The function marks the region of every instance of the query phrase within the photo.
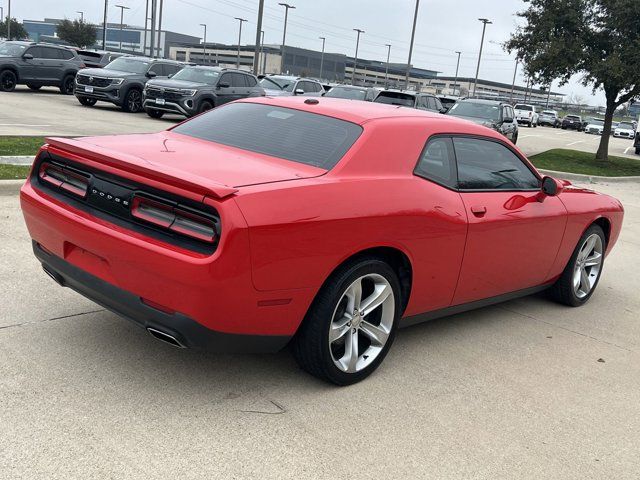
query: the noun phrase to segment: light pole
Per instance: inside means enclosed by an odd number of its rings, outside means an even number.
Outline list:
[[[480,65],[483,46],[485,34],[486,26],[488,24],[492,24],[492,22],[485,18],[477,19],[483,23],[483,27],[480,48],[478,58],[477,66],[472,96],[475,98],[478,79]]]
[[[262,64],[261,71],[264,76],[266,69],[266,57],[264,51],[264,35],[265,33],[263,29],[261,32],[260,52],[262,60]]]
[[[385,89],[388,88],[388,74],[390,59],[391,44],[385,44],[385,45],[388,49],[387,59],[386,63],[385,72]]]
[[[546,102],[545,108],[549,108],[550,94],[552,86],[552,81],[548,86],[548,88]]]
[[[416,0],[415,12],[414,14],[412,32],[409,52],[406,70],[405,79],[405,89],[408,89],[409,85],[409,80],[411,65],[412,54],[414,42],[416,26],[419,7],[419,0]]]
[[[453,90],[455,96],[456,94],[456,89],[458,76],[460,59],[462,51],[455,51],[458,57],[457,58],[457,63],[455,77],[454,82],[454,86]],[[458,89],[458,97],[459,95],[459,90],[461,89]]]
[[[119,51],[122,52],[122,42],[123,22],[123,13],[125,9],[129,9],[131,8],[125,6],[119,5],[115,5],[116,8],[120,8],[121,10],[120,28],[119,39]]]
[[[286,30],[287,26],[288,14],[289,9],[294,9],[297,7],[284,3],[279,3],[279,5],[285,7],[285,15],[284,24],[283,37],[281,51],[281,60],[280,73],[282,74],[284,70],[285,52]]]
[[[84,23],[84,12],[82,11],[76,11],[76,13],[79,13],[81,18],[80,19],[81,23]]]
[[[321,36],[322,37],[317,37],[322,40],[322,48],[320,66],[320,71],[319,75],[321,81],[322,80],[323,70],[323,64],[325,48],[325,44],[326,38]]]
[[[150,40],[149,44],[150,48],[150,57],[153,58],[155,57],[154,51],[156,30],[157,8],[157,0],[150,0]]]
[[[235,19],[239,21],[239,35],[238,40],[237,57],[236,68],[239,69],[240,67],[240,48],[241,40],[242,26],[243,22],[245,22],[248,20],[239,17],[235,17]]]
[[[8,4],[7,9],[8,7],[7,20],[7,40],[11,40],[11,0],[8,0]]]
[[[258,18],[256,32],[256,37],[254,49],[253,66],[252,70],[253,70],[254,75],[257,75],[259,70],[259,64],[260,58],[259,53],[263,54],[264,33],[262,30],[262,25],[264,5],[264,0],[260,0],[259,3],[258,14]]]
[[[160,55],[160,50],[162,35],[162,27],[163,5],[163,0],[160,0],[159,12],[158,17],[157,42],[157,55],[155,56],[159,57]],[[165,53],[163,48],[163,59],[164,57],[164,53]]]
[[[208,64],[208,62],[206,60],[206,43],[207,29],[207,25],[205,24],[200,24],[200,26],[204,27],[203,49],[203,64]]]
[[[355,78],[356,74],[358,55],[359,41],[360,35],[361,33],[365,33],[365,31],[360,29],[354,28],[353,30],[357,32],[357,37],[355,53],[353,70],[351,78],[351,85],[354,85]]]
[[[108,4],[108,0],[105,0],[104,3],[103,27],[102,45],[102,49],[106,51],[106,46],[107,26],[107,22]]]
[[[519,61],[520,60],[516,59],[514,72],[513,77],[511,90],[510,95],[510,103],[513,103],[513,97],[515,85],[516,78],[518,69],[518,65]]]
[[[142,51],[143,51],[143,55],[146,55],[147,35],[149,16],[149,0],[146,0],[145,12],[145,16],[144,33]]]

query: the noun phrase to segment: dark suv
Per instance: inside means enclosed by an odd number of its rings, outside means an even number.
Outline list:
[[[566,115],[561,123],[561,129],[573,129],[579,131],[583,131],[585,124],[580,116],[576,115]]]
[[[437,113],[445,113],[446,111],[439,98],[434,95],[412,91],[390,90],[382,90],[373,101],[376,103],[381,103],[400,106],[405,106],[422,110],[431,111]]]
[[[175,61],[142,57],[122,56],[112,61],[103,68],[93,68],[84,70],[76,76],[75,95],[81,104],[87,106],[94,106],[98,100],[112,103],[120,107],[125,111],[135,113],[143,110],[143,88],[149,79],[157,77],[167,77],[176,73],[181,69],[183,65]]]
[[[33,90],[37,90],[44,86],[55,86],[60,88],[62,94],[73,94],[74,79],[77,72],[85,66],[83,62],[73,50],[65,47],[30,42],[12,41],[0,43],[0,90],[7,92],[13,91],[17,84],[24,84]]]
[[[165,112],[179,114],[189,117],[228,102],[242,98],[265,95],[264,89],[258,85],[258,79],[250,73],[238,70],[217,67],[197,66],[187,66],[171,77],[166,79],[151,79],[145,86],[143,94],[143,106],[148,115],[154,118],[161,118]]]
[[[470,99],[458,100],[448,111],[447,115],[459,117],[490,128],[500,133],[516,144],[518,137],[518,123],[515,117],[514,107],[507,103],[493,100]]]

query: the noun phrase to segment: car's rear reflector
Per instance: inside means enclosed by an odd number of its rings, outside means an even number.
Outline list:
[[[131,207],[131,215],[135,218],[186,236],[202,241],[210,243],[214,243],[217,235],[216,222],[204,214],[200,214],[189,211],[183,208],[159,201],[153,200],[143,196],[135,195]]]
[[[84,198],[87,194],[89,183],[89,176],[78,172],[72,171],[64,167],[46,162],[42,162],[39,171],[39,178],[44,182],[79,197]]]

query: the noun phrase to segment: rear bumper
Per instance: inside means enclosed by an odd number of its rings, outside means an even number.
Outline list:
[[[107,309],[131,321],[135,324],[146,329],[150,328],[171,335],[184,347],[222,352],[276,352],[286,345],[291,338],[287,336],[246,335],[224,333],[209,329],[181,313],[166,313],[143,303],[140,297],[96,277],[56,256],[45,251],[37,242],[33,241],[34,254],[41,263],[46,273],[61,285],[72,289]]]

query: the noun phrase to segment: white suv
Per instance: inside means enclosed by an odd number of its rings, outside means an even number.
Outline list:
[[[516,104],[514,107],[514,111],[516,119],[519,124],[526,124],[530,127],[537,127],[538,123],[538,114],[535,106],[527,104]]]

